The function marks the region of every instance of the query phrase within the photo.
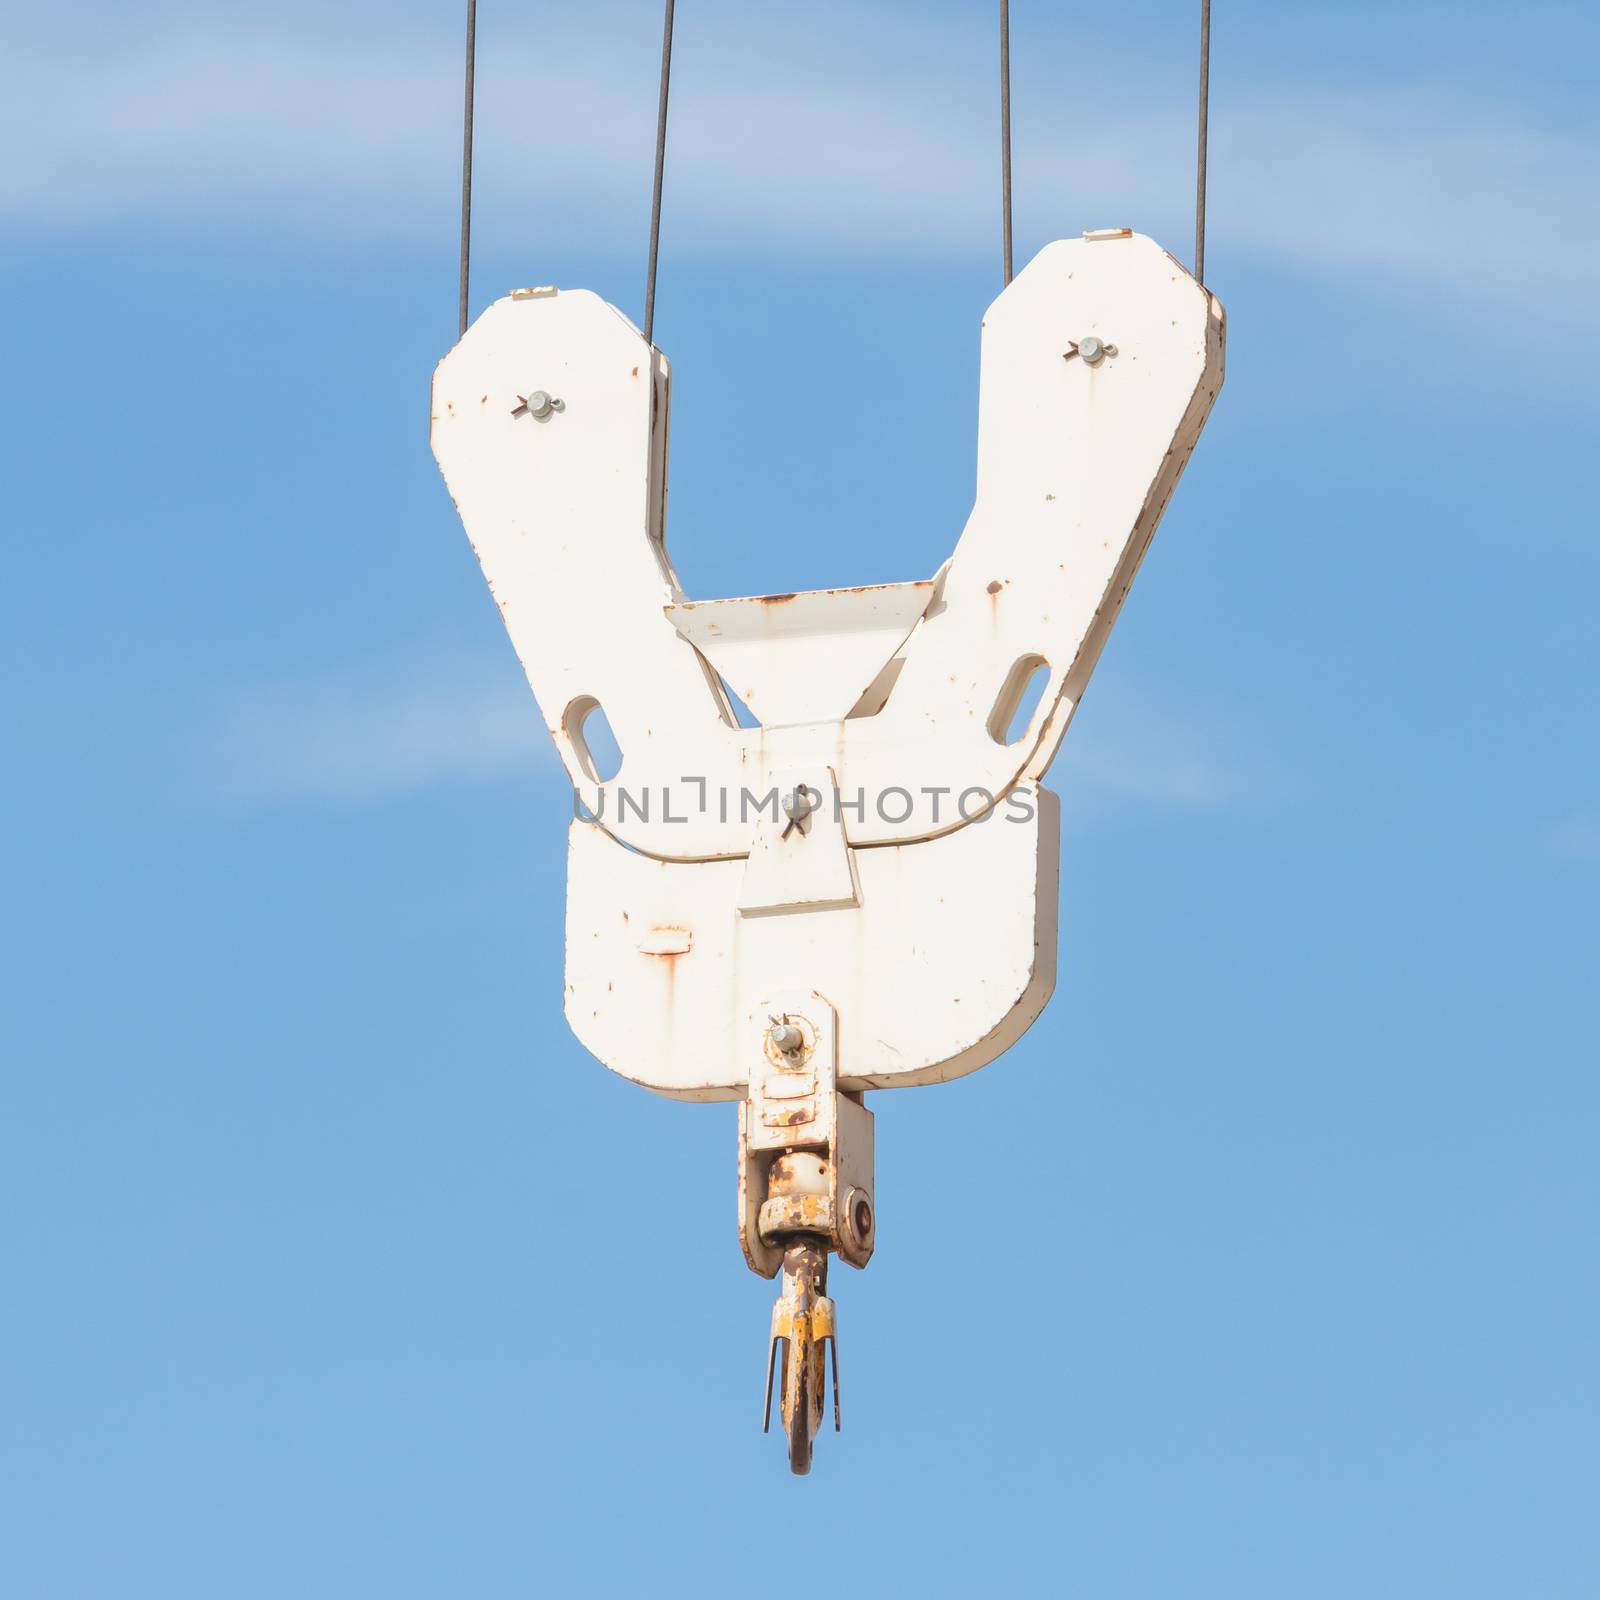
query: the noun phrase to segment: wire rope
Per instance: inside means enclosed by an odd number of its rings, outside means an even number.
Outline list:
[[[644,316],[644,336],[652,345],[657,286],[674,22],[675,0],[665,0],[664,9]],[[467,0],[464,92],[459,275],[458,334],[466,333],[469,311],[476,22],[477,0]],[[1000,106],[1002,267],[1004,282],[1009,285],[1014,275],[1014,249],[1009,0],[999,0],[999,96]],[[1194,277],[1204,283],[1206,222],[1211,0],[1201,0],[1196,182]]]
[[[644,332],[647,343],[653,344],[653,327],[655,306],[667,128],[674,15],[674,0],[665,0],[653,185],[644,322]]]
[[[467,0],[467,13],[463,132],[459,280],[458,337],[466,332],[469,310],[471,196],[473,148],[473,126],[475,79],[476,0]]]
[[[1201,0],[1200,58],[1196,178],[1196,207],[1194,273],[1196,280],[1203,285],[1205,280],[1205,261],[1210,37],[1211,0]]]
[[[1003,274],[1005,284],[1009,285],[1013,276],[1012,144],[1011,131],[1009,0],[999,0],[1000,93],[1001,189]]]

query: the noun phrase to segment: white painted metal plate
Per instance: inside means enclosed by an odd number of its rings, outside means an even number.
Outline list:
[[[905,640],[933,597],[933,581],[681,603],[666,607],[669,620],[707,659],[764,727],[843,720]]]
[[[836,782],[830,768],[792,768],[778,775],[774,806],[759,818],[741,880],[738,908],[746,917],[859,906],[859,891],[846,838]],[[786,807],[791,797],[800,794],[811,809],[804,814],[792,814]]]
[[[839,1081],[849,1090],[941,1082],[978,1069],[1016,1041],[1041,1011],[1055,984],[1059,809],[1052,793],[1026,784],[987,820],[925,843],[852,850],[860,907],[747,918],[738,912],[743,862],[685,863],[655,860],[624,849],[593,823],[573,822],[569,842],[566,1015],[582,1043],[613,1071],[666,1095],[691,1100],[737,1099],[745,1094],[750,1064],[747,1011],[750,994],[803,985],[827,995],[840,1014]]]
[[[678,862],[748,853],[752,828],[725,800],[747,786],[762,792],[782,769],[826,763],[867,808],[847,829],[853,844],[905,843],[960,828],[979,805],[934,815],[941,796],[1003,794],[1018,777],[1038,777],[1047,769],[1223,377],[1222,307],[1150,239],[1123,235],[1047,245],[992,305],[984,321],[976,504],[934,602],[899,650],[900,665],[878,714],[748,730],[737,727],[714,670],[674,624],[684,599],[663,548],[669,369],[622,316],[582,290],[496,302],[438,367],[432,442],[569,775],[605,827],[638,850]],[[600,791],[580,726],[593,705],[603,706],[624,756],[611,790],[632,793],[631,812]],[[1048,686],[1028,727],[1009,745],[996,739],[1006,688],[1031,660],[1048,663]],[[786,679],[800,659],[749,675],[759,694],[784,718],[829,700],[828,718],[841,716],[842,684],[814,698]],[[535,387],[563,400],[563,409],[538,419],[517,403]],[[1092,366],[1073,352],[1091,333],[1117,351]],[[889,790],[907,796],[909,805],[877,803]]]

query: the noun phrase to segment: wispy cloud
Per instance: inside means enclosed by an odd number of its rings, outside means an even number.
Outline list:
[[[224,218],[231,214],[394,235],[436,233],[457,178],[459,39],[399,22],[378,31],[304,18],[228,25],[175,21],[115,48],[76,37],[12,45],[0,66],[0,212],[33,225],[146,216]],[[1588,262],[1600,245],[1600,172],[1591,138],[1532,126],[1527,114],[1422,82],[1399,90],[1298,85],[1277,80],[1218,101],[1214,123],[1213,216],[1227,238],[1269,258],[1467,289],[1493,279],[1499,296],[1588,308]],[[966,36],[944,15],[918,25],[922,48],[908,61],[831,56],[760,18],[688,41],[673,121],[670,188],[674,250],[978,251],[993,246],[994,129],[989,80],[970,70]],[[481,203],[490,210],[537,204],[546,227],[579,226],[597,245],[634,243],[648,178],[654,63],[637,8],[595,7],[495,45],[482,66],[479,135]],[[1187,104],[1126,102],[1088,117],[1072,96],[1034,93],[1017,125],[1022,229],[1043,238],[1076,227],[1131,222],[1180,243],[1186,239],[1192,132]],[[623,19],[637,44],[617,49]]]
[[[1251,707],[1221,705],[1215,696],[1198,697],[1189,686],[1130,685],[1120,682],[1102,692],[1096,684],[1066,737],[1061,755],[1048,780],[1081,814],[1135,805],[1198,814],[1240,816],[1253,820],[1299,807],[1313,799],[1319,787],[1296,740],[1271,726]]]
[[[1569,864],[1600,865],[1600,813],[1586,813],[1572,816],[1541,831],[1534,840],[1535,853],[1543,860]]]
[[[306,806],[369,807],[440,785],[483,782],[522,772],[557,784],[566,782],[531,693],[518,672],[494,672],[481,662],[419,650],[327,671],[220,689],[183,715],[181,756],[162,765],[182,783],[186,804],[250,810]],[[1303,750],[1248,707],[1221,705],[1213,694],[1198,708],[1181,689],[1121,682],[1095,693],[1075,722],[1047,782],[1065,796],[1079,821],[1129,806],[1256,820],[1302,806],[1318,792]],[[1576,825],[1557,841],[1600,857],[1600,825]]]
[[[454,667],[428,682],[410,681],[387,664],[361,666],[323,676],[281,680],[223,691],[193,719],[192,747],[182,766],[187,789],[225,805],[249,808],[304,804],[369,805],[441,783],[482,780],[555,762],[534,699],[520,678],[508,683]]]

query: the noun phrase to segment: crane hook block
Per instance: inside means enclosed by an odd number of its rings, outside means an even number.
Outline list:
[[[1042,783],[1224,378],[1222,305],[1152,239],[1119,228],[1047,245],[990,305],[982,323],[975,503],[953,554],[930,579],[858,588],[694,601],[681,590],[665,542],[671,365],[625,316],[587,290],[521,290],[490,305],[437,367],[433,386],[432,447],[579,802],[568,845],[566,1017],[583,1044],[610,1069],[665,1096],[740,1102],[740,1236],[751,1268],[784,1279],[771,1350],[785,1362],[783,1406],[795,1470],[805,1470],[822,1412],[822,1345],[836,1342],[826,1255],[862,1267],[876,1245],[869,1090],[942,1082],[986,1065],[1019,1039],[1055,986],[1059,807]],[[760,724],[741,726],[735,696]]]

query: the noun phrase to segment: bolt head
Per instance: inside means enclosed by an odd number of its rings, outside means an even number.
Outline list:
[[[1091,365],[1098,363],[1106,353],[1106,348],[1102,340],[1092,335],[1088,335],[1079,341],[1078,349],[1080,357],[1087,363]]]
[[[797,821],[811,814],[816,808],[818,802],[817,798],[809,788],[803,785],[796,788],[783,798],[783,812],[793,820]]]
[[[774,1046],[783,1054],[792,1054],[800,1050],[804,1043],[804,1035],[797,1026],[787,1023],[778,1023],[770,1029],[770,1037]]]
[[[530,392],[526,398],[526,404],[529,411],[535,418],[543,418],[548,416],[554,408],[554,402],[549,393],[541,389]]]
[[[871,1247],[874,1228],[874,1218],[871,1202],[866,1192],[858,1188],[851,1188],[845,1197],[840,1220],[846,1240],[858,1250],[864,1251]]]

